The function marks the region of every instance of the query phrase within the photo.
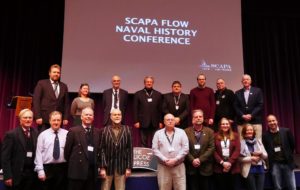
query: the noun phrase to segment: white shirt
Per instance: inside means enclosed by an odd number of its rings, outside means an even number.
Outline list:
[[[112,96],[112,100],[111,111],[115,109],[119,109],[120,96],[119,95],[119,89],[115,90],[116,89],[112,88],[112,93],[113,91]],[[117,95],[118,99],[117,97],[118,100],[116,104],[117,106],[117,108],[114,108],[114,99],[115,91],[117,91]]]
[[[155,134],[152,141],[152,148],[155,156],[156,156],[162,161],[166,161],[164,160],[176,158],[178,162],[183,161],[186,155],[188,154],[189,150],[189,143],[188,138],[184,130],[175,127],[174,130],[174,136],[172,140],[173,141],[169,141],[167,137],[165,132],[165,128],[158,130]]]
[[[50,79],[51,84],[53,88],[54,91],[55,89],[55,87],[58,94],[59,96],[60,92],[60,86],[58,80],[56,83],[57,83],[57,87],[56,88],[55,86],[55,82],[54,81]]]
[[[36,155],[34,163],[35,163],[35,169],[33,170],[37,171],[39,177],[41,177],[45,176],[45,174],[43,164],[57,163],[61,163],[66,162],[65,158],[64,157],[64,149],[66,141],[66,138],[68,131],[64,129],[59,129],[57,134],[58,134],[60,149],[60,155],[59,159],[55,160],[53,157],[54,141],[56,136],[54,131],[51,127],[41,133],[38,137],[37,142]]]

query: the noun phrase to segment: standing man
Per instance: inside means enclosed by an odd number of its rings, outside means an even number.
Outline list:
[[[165,94],[163,100],[163,114],[172,113],[175,117],[175,123],[176,127],[178,127],[184,129],[188,126],[189,104],[189,96],[181,92],[181,88],[182,86],[180,82],[175,80],[172,84],[172,92],[170,93]]]
[[[53,111],[49,117],[50,128],[43,131],[38,137],[36,153],[35,164],[35,170],[38,174],[38,177],[41,182],[43,190],[53,190],[51,189],[60,190],[66,190],[67,169],[67,165],[64,156],[64,149],[67,135],[68,131],[61,128],[62,120],[62,114],[57,111]]]
[[[2,155],[3,180],[5,185],[10,188],[16,190],[29,190],[36,189],[37,180],[36,175],[34,171],[34,163],[35,153],[37,138],[37,131],[32,128],[33,116],[33,112],[28,109],[24,109],[20,111],[19,116],[20,126],[6,133],[3,140],[2,145]]]
[[[187,154],[189,150],[188,139],[184,131],[184,130],[175,127],[175,117],[171,114],[165,114],[164,120],[165,128],[157,131],[154,136],[152,143],[152,147],[154,154],[158,158],[157,173],[158,184],[160,190],[172,190],[172,188],[176,190],[186,190],[186,175],[184,163],[184,159]]]
[[[136,92],[134,96],[134,105],[133,109],[134,113],[134,126],[140,130],[141,145],[144,147],[151,147],[151,143],[155,130],[163,126],[161,122],[162,120],[162,97],[161,93],[153,89],[154,78],[150,76],[146,76],[144,79],[144,89]]]
[[[215,149],[214,140],[214,134],[213,130],[203,125],[204,120],[203,111],[201,110],[193,110],[192,115],[192,122],[193,126],[185,129],[189,142],[189,153],[187,154],[186,161],[188,185],[188,189],[193,190],[197,190],[201,189],[205,190],[209,190],[210,186],[210,177],[213,173],[213,165],[214,161],[213,157]]]
[[[225,82],[224,79],[220,78],[218,80],[217,78],[216,85],[217,89],[215,93],[216,106],[214,123],[215,128],[214,128],[216,132],[218,129],[218,125],[220,121],[223,117],[227,118],[231,124],[234,122],[235,116],[234,104],[235,98],[234,92],[231,90],[226,88]]]
[[[122,124],[124,124],[126,110],[127,106],[128,98],[128,93],[127,91],[120,88],[121,80],[122,79],[118,76],[116,75],[112,77],[112,88],[108,89],[103,92],[103,104],[104,112],[103,125],[106,126],[108,125],[111,120],[110,119],[110,114],[113,109],[117,109],[121,110],[122,114]]]
[[[241,132],[243,125],[243,124],[248,123],[252,124],[254,126],[256,134],[256,138],[260,139],[261,141],[262,135],[262,120],[261,116],[263,107],[263,95],[261,89],[260,89],[256,87],[252,87],[251,84],[252,83],[251,76],[247,74],[244,74],[242,78],[242,82],[243,88],[235,92],[235,101],[234,105],[237,117],[238,131],[241,138]]]
[[[191,110],[194,110],[199,109],[203,110],[204,116],[204,122],[209,125],[212,126],[214,122],[215,108],[215,103],[214,92],[212,88],[206,87],[206,76],[203,74],[199,74],[197,78],[198,86],[196,87],[190,91],[190,106]]]
[[[101,185],[101,190],[110,190],[111,188],[112,182],[114,179],[115,189],[120,190],[125,190],[125,182],[127,177],[131,174],[131,170],[133,163],[133,153],[132,140],[131,129],[125,125],[121,125],[122,115],[121,111],[117,109],[112,109],[110,119],[112,124],[105,127],[101,133],[100,154],[100,177],[103,179]]]
[[[82,122],[82,126],[78,126],[70,128],[67,138],[65,148],[64,154],[66,159],[68,163],[68,190],[94,190],[96,187],[96,182],[98,175],[98,163],[97,165],[99,151],[98,151],[100,140],[100,134],[98,129],[93,127],[94,116],[94,112],[92,108],[88,107],[84,109],[83,108],[81,118]]]
[[[287,190],[296,190],[295,176],[293,170],[295,166],[293,155],[294,150],[295,146],[294,138],[291,132],[288,128],[283,128],[278,126],[278,121],[274,115],[270,115],[267,117],[268,131],[264,133],[263,138],[263,143],[268,154],[269,161],[274,188],[276,190],[280,190],[284,188],[283,184],[286,184]]]
[[[59,65],[55,64],[50,67],[49,72],[49,79],[39,80],[34,90],[33,101],[33,109],[35,116],[36,122],[38,126],[39,132],[40,132],[50,127],[49,122],[49,114],[54,111],[58,111],[62,113],[63,117],[63,125],[68,125],[68,117],[69,113],[68,108],[68,90],[67,85],[59,81],[60,79],[61,69]]]

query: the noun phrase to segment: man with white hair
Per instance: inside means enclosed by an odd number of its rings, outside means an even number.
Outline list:
[[[154,135],[152,143],[152,147],[154,154],[158,159],[157,174],[158,184],[160,190],[172,190],[172,188],[178,190],[186,190],[186,175],[184,161],[185,156],[188,154],[189,148],[189,144],[187,136],[183,129],[175,127],[175,117],[171,114],[166,114],[164,117],[165,128],[158,130]]]
[[[263,95],[261,89],[256,87],[252,87],[251,84],[252,83],[251,76],[247,74],[244,74],[242,78],[242,82],[243,88],[235,92],[235,101],[234,105],[236,113],[238,129],[239,134],[241,134],[241,131],[244,124],[249,123],[253,125],[255,129],[256,135],[257,138],[261,140],[262,136],[262,121],[263,99]]]
[[[32,127],[33,117],[33,112],[29,109],[22,109],[19,114],[19,118],[20,126],[12,130],[7,132],[4,137],[2,144],[2,154],[3,180],[5,185],[10,188],[18,190],[27,190],[36,189],[37,179],[36,174],[34,171],[34,164],[35,152],[37,140],[37,131]]]

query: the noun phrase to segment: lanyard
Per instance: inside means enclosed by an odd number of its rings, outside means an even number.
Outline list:
[[[145,88],[144,90],[145,92],[148,97],[151,98],[152,94],[153,94],[153,90],[152,89],[150,95]]]
[[[200,144],[201,139],[202,135],[202,131],[198,131],[194,130],[195,137],[198,145],[199,144]]]
[[[224,137],[224,140],[223,140],[225,148],[227,148],[227,146],[228,138]]]
[[[173,140],[174,140],[175,130],[174,131],[173,135],[171,136],[171,140],[169,137],[166,132],[166,131],[165,129],[165,134],[168,141],[171,146],[172,146]]]
[[[181,94],[178,95],[178,100],[176,100],[176,96],[174,94],[174,99],[175,105],[178,105],[179,104],[180,96]]]

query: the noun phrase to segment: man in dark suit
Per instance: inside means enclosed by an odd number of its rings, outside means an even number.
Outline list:
[[[33,100],[33,109],[36,122],[39,126],[39,130],[40,132],[50,127],[49,122],[49,114],[53,111],[60,111],[63,115],[63,125],[68,125],[68,117],[69,113],[68,108],[68,90],[67,85],[59,81],[60,77],[60,72],[61,70],[59,65],[55,64],[50,67],[49,72],[49,79],[40,80],[37,84],[34,91]]]
[[[116,109],[117,109],[121,110],[122,114],[122,124],[124,124],[128,98],[128,93],[127,91],[120,88],[121,78],[118,76],[116,75],[112,77],[112,88],[108,89],[103,92],[103,104],[104,114],[103,121],[103,125],[106,126],[111,122],[110,118],[110,114],[111,110]]]
[[[243,88],[235,92],[235,100],[234,105],[236,113],[238,129],[241,138],[241,132],[242,128],[245,123],[249,123],[253,125],[255,129],[256,134],[256,138],[260,139],[261,141],[262,133],[262,120],[261,116],[263,107],[263,95],[261,89],[260,89],[256,87],[252,87],[251,84],[252,83],[251,76],[247,74],[243,75],[242,80]]]
[[[218,129],[219,124],[220,120],[224,117],[228,119],[231,124],[232,125],[234,121],[235,117],[234,103],[235,99],[235,95],[233,91],[227,88],[225,83],[224,79],[220,78],[218,79],[217,80],[216,85],[217,89],[215,93],[216,106],[214,122],[214,130],[217,131]]]
[[[81,118],[82,122],[82,126],[77,126],[70,128],[66,141],[65,146],[64,154],[65,158],[68,163],[68,180],[69,178],[68,189],[71,190],[95,190],[96,186],[96,182],[98,175],[98,152],[100,140],[100,134],[99,129],[93,127],[92,124],[94,120],[94,113],[92,109],[88,107],[84,109],[83,108]]]
[[[278,121],[274,115],[270,115],[267,117],[268,131],[264,133],[263,138],[263,143],[266,150],[268,154],[269,163],[273,180],[274,189],[282,189],[284,188],[283,184],[286,184],[287,190],[296,190],[295,176],[293,170],[295,166],[293,155],[295,146],[294,138],[291,132],[288,128],[283,128],[278,126]]]
[[[32,128],[33,116],[33,112],[28,109],[23,109],[19,114],[20,126],[6,133],[6,134],[3,140],[2,149],[2,156],[3,178],[4,182],[6,186],[12,189],[17,190],[29,190],[36,189],[37,180],[37,176],[34,170],[34,164],[35,152],[37,140],[37,131]]]
[[[189,105],[189,96],[181,92],[181,83],[178,81],[174,81],[172,84],[172,92],[164,95],[163,102],[162,111],[163,109],[163,115],[165,115],[169,113],[173,114],[175,117],[175,121],[176,127],[178,127],[184,129],[188,126]]]
[[[144,147],[151,147],[151,143],[155,130],[162,127],[162,97],[161,93],[153,89],[154,78],[150,76],[146,76],[144,79],[144,89],[136,92],[134,96],[134,103],[133,107],[134,115],[134,126],[140,130],[141,145]]]
[[[131,174],[131,170],[133,162],[133,155],[132,138],[131,131],[130,127],[125,125],[121,125],[122,115],[121,111],[117,109],[113,109],[110,116],[112,125],[105,126],[101,133],[100,154],[100,177],[103,179],[101,185],[101,190],[110,190],[113,179],[115,184],[115,189],[120,190],[125,190],[125,181],[127,177]]]

